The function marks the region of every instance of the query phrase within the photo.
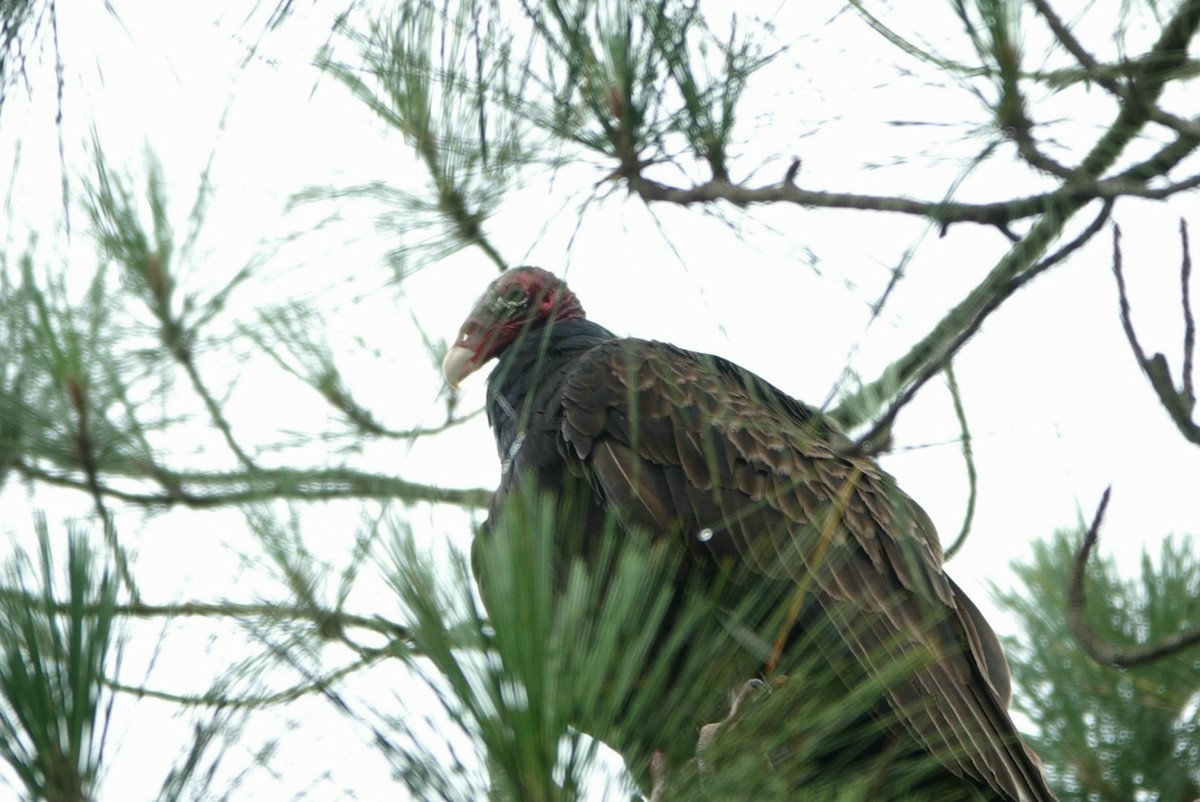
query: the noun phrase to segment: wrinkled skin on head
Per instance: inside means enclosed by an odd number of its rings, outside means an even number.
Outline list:
[[[548,322],[584,318],[584,312],[576,297],[563,281],[544,269],[533,267],[518,267],[507,271],[491,283],[464,322],[442,365],[443,376],[450,387],[456,390],[462,380],[504,351],[524,331],[531,330]]]

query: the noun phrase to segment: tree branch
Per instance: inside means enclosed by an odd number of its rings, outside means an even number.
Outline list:
[[[76,415],[77,423],[75,437],[79,462],[83,469],[85,478],[82,484],[91,496],[97,515],[101,521],[105,540],[113,554],[113,559],[119,576],[135,602],[139,599],[139,592],[128,563],[127,556],[119,541],[114,521],[106,506],[99,478],[99,474],[89,421],[89,404],[87,387],[82,378],[74,373],[69,373],[64,380],[65,389]]]
[[[929,218],[944,227],[961,222],[971,222],[1004,228],[1011,222],[1044,213],[1074,191],[1061,190],[995,203],[973,204],[944,201],[924,201],[901,197],[861,195],[850,193],[836,193],[802,189],[794,183],[795,177],[794,161],[781,182],[752,188],[725,180],[714,179],[689,187],[670,186],[647,178],[639,174],[626,176],[630,189],[646,202],[664,202],[683,206],[724,201],[740,207],[761,204],[782,202],[815,207],[883,211]]]
[[[137,493],[98,483],[95,488],[104,496],[143,506],[182,506],[195,509],[208,509],[260,501],[268,497],[309,501],[358,498],[393,499],[408,503],[417,502],[445,503],[471,508],[485,508],[490,502],[493,491],[482,488],[444,488],[347,469],[311,470],[266,469],[252,472],[170,474],[172,483],[177,482],[178,486],[164,486],[165,493]],[[12,466],[26,478],[81,490],[90,490],[87,482],[67,474],[51,472],[22,460],[16,460]],[[185,489],[186,485],[201,486],[194,489]]]
[[[274,693],[252,696],[236,696],[223,694],[212,691],[201,694],[179,694],[137,686],[126,685],[111,679],[105,679],[104,684],[116,691],[129,694],[139,698],[146,697],[191,707],[251,708],[255,710],[282,703],[289,702],[306,695],[321,692],[335,682],[378,661],[386,653],[378,652],[362,656],[341,668]]]
[[[1138,90],[1135,102],[1125,103],[1108,129],[1078,166],[1075,179],[1047,197],[1043,215],[1020,241],[1002,258],[984,280],[959,303],[910,351],[887,367],[880,377],[843,400],[831,415],[847,429],[872,416],[887,399],[895,397],[901,406],[912,396],[911,386],[925,382],[963,345],[1004,298],[1058,260],[1036,263],[1038,258],[1063,229],[1068,220],[1090,200],[1100,196],[1093,191],[1106,183],[1096,179],[1108,170],[1149,119],[1149,111],[1165,87],[1165,77],[1187,60],[1187,46],[1200,22],[1200,0],[1186,0],[1164,27],[1162,34],[1142,60],[1131,81]],[[1196,150],[1200,140],[1184,134],[1150,158],[1118,174],[1118,180],[1145,182],[1162,175]],[[891,409],[876,428],[881,430],[889,426],[895,412]],[[1082,183],[1092,188],[1091,192],[1079,190]],[[1086,240],[1077,238],[1071,249]],[[1107,215],[1109,203],[1101,214]]]
[[[977,474],[973,455],[972,440],[952,362],[948,361],[944,369],[956,416],[960,426],[962,451],[966,467],[969,489],[968,501],[963,523],[958,535],[944,553],[944,561],[953,558],[963,545],[971,530],[977,499]]]
[[[1116,79],[1113,74],[1113,68],[1100,64],[1082,45],[1074,36],[1046,0],[1032,0],[1034,7],[1045,20],[1055,37],[1082,67],[1087,78],[1108,91],[1123,102],[1133,102],[1138,100],[1127,85]],[[1178,117],[1155,105],[1146,110],[1151,120],[1181,133],[1200,138],[1200,123]]]
[[[140,602],[114,605],[102,611],[99,605],[85,606],[81,609],[72,608],[68,602],[58,602],[47,606],[46,599],[20,590],[0,587],[0,597],[65,616],[75,615],[94,616],[103,612],[120,616],[143,618],[203,617],[208,618],[250,618],[297,621],[311,621],[324,630],[328,627],[327,621],[335,621],[339,629],[363,629],[379,633],[393,639],[406,640],[409,636],[408,630],[403,626],[378,616],[360,616],[336,610],[328,610],[310,605],[297,606],[265,603],[203,602],[184,602],[162,605],[153,605]]]
[[[933,331],[904,357],[889,368],[879,380],[863,387],[845,399],[829,414],[844,427],[850,428],[867,417],[890,395],[894,396],[886,411],[867,432],[856,440],[855,449],[870,452],[878,450],[870,445],[881,441],[881,435],[889,431],[900,411],[929,379],[936,375],[975,333],[987,317],[1021,287],[1040,274],[1060,263],[1099,232],[1111,212],[1112,202],[1108,200],[1090,225],[1071,241],[1052,254],[1022,271],[1009,266],[1008,261],[1016,259],[1012,254],[1027,246],[1030,235],[1020,242],[983,282],[943,319]],[[906,383],[900,378],[908,374]]]
[[[1099,531],[1110,497],[1111,487],[1105,490],[1092,523],[1076,555],[1068,587],[1068,618],[1071,629],[1078,643],[1098,663],[1120,669],[1128,668],[1149,663],[1180,652],[1186,649],[1200,644],[1200,626],[1174,634],[1158,643],[1122,648],[1103,642],[1090,626],[1086,613],[1085,577],[1087,562],[1098,539]]]
[[[1186,224],[1181,221],[1181,233],[1183,256],[1181,268],[1185,332],[1184,337],[1184,375],[1181,389],[1176,388],[1166,357],[1160,352],[1149,358],[1139,341],[1131,319],[1131,310],[1124,279],[1122,253],[1120,247],[1121,230],[1116,224],[1113,228],[1113,270],[1118,290],[1121,322],[1132,351],[1158,398],[1182,435],[1192,443],[1200,445],[1200,425],[1192,419],[1196,401],[1194,391],[1192,376],[1195,342],[1195,324],[1189,300],[1191,263]]]
[[[199,395],[213,422],[240,463],[248,470],[256,469],[255,463],[239,444],[233,434],[231,425],[225,417],[220,407],[201,379],[190,349],[180,348],[173,351],[173,355],[184,369],[195,391]]]
[[[1043,17],[1057,40],[1076,60],[1082,68],[1087,79],[1102,87],[1123,102],[1132,102],[1136,100],[1128,86],[1114,77],[1114,68],[1099,63],[1074,36],[1064,22],[1050,6],[1047,0],[1032,0],[1035,9]],[[1193,137],[1200,137],[1200,123],[1175,116],[1155,105],[1148,110],[1149,119],[1173,130],[1179,133],[1186,133]]]
[[[1196,328],[1191,306],[1190,296],[1191,260],[1187,225],[1185,219],[1180,218],[1180,232],[1182,248],[1181,281],[1181,299],[1185,330],[1184,334],[1182,380],[1184,401],[1189,408],[1194,408],[1196,399],[1193,381],[1194,373],[1194,359]]]
[[[954,223],[969,222],[997,227],[1011,239],[1007,226],[1013,222],[1071,207],[1079,208],[1094,200],[1111,200],[1126,196],[1160,200],[1200,187],[1200,175],[1156,187],[1147,187],[1146,182],[1165,173],[1193,152],[1200,142],[1200,134],[1181,134],[1179,138],[1150,158],[1108,179],[1094,180],[1075,172],[1070,180],[1057,190],[998,202],[975,204],[946,201],[927,201],[895,196],[879,196],[805,190],[795,184],[796,162],[790,164],[782,182],[756,187],[715,179],[688,187],[670,186],[637,174],[624,176],[631,191],[647,202],[663,202],[683,206],[724,201],[739,207],[772,203],[791,203],[804,206],[899,213],[931,219],[944,229]]]
[[[345,389],[340,381],[332,381],[314,385],[323,398],[332,406],[344,415],[360,434],[368,434],[392,439],[413,440],[423,436],[440,434],[472,419],[484,411],[483,406],[467,414],[456,416],[451,412],[442,423],[428,427],[418,427],[402,430],[392,429],[380,423],[370,411],[358,403]]]
[[[1119,97],[1124,97],[1123,87],[1101,68],[1099,63],[1081,44],[1045,0],[1032,0],[1033,6],[1044,19],[1058,41],[1076,60],[1085,71],[1090,79]]]
[[[1189,43],[1200,23],[1200,0],[1184,0],[1174,15],[1163,27],[1160,37],[1141,60],[1138,68],[1133,70],[1129,79],[1130,97],[1121,105],[1115,120],[1079,166],[1078,171],[1082,176],[1099,176],[1111,166],[1119,155],[1145,125],[1167,82],[1168,76],[1187,61]]]

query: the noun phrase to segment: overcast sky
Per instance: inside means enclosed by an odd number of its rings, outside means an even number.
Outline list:
[[[239,4],[116,2],[117,20],[98,4],[58,4],[59,40],[65,69],[62,144],[71,174],[84,173],[93,130],[114,164],[138,173],[149,150],[161,161],[180,226],[211,156],[214,199],[191,282],[226,275],[257,255],[272,254],[263,275],[237,299],[245,310],[290,294],[323,298],[337,344],[363,337],[386,352],[387,372],[372,362],[350,368],[363,392],[399,424],[440,415],[439,379],[415,344],[410,313],[433,335],[450,337],[495,269],[480,254],[467,251],[393,286],[381,264],[398,233],[376,230],[369,207],[348,207],[346,221],[284,243],[330,213],[328,208],[284,212],[290,195],[310,184],[342,186],[376,178],[418,188],[424,177],[400,141],[341,86],[312,67],[313,54],[329,37],[329,8],[302,9],[279,31],[268,34],[247,66],[241,63],[262,29],[262,13],[247,23]],[[578,203],[604,175],[590,165],[575,165],[554,180],[540,176],[488,225],[504,255],[566,274],[591,317],[618,333],[661,339],[732,358],[809,403],[824,403],[848,369],[869,381],[921,336],[996,263],[1009,244],[999,232],[955,225],[944,238],[920,221],[877,214],[771,208],[741,216],[736,232],[697,210],[646,207],[617,193],[591,206],[578,225]],[[1134,362],[1120,330],[1107,233],[995,313],[956,364],[979,470],[979,498],[972,538],[947,569],[1004,632],[986,584],[1010,585],[1009,561],[1027,553],[1028,542],[1091,516],[1105,486],[1115,487],[1102,547],[1126,561],[1170,532],[1199,531],[1195,498],[1200,457],[1175,431]],[[793,155],[802,158],[801,186],[939,199],[987,139],[963,137],[962,120],[986,120],[978,100],[959,88],[901,80],[893,66],[901,57],[855,17],[830,2],[778,13],[779,39],[790,51],[751,87],[735,173],[765,165],[755,182],[779,179]],[[72,237],[64,237],[52,56],[46,51],[30,62],[33,100],[19,90],[8,99],[0,132],[0,168],[10,255],[38,231],[43,254],[86,272],[95,261],[82,214],[72,206]],[[1164,206],[1130,201],[1118,205],[1136,323],[1148,349],[1179,359],[1178,217],[1200,220],[1194,196]],[[947,542],[958,532],[966,505],[967,484],[949,395],[936,379],[897,421],[894,452],[883,460],[909,494],[927,509]],[[240,519],[228,513],[197,518],[194,531],[180,515],[163,516],[138,531],[139,575],[155,575],[160,598],[237,596],[227,577],[254,582],[236,559]],[[372,452],[367,458],[403,477],[462,487],[490,485],[498,474],[491,437],[480,419],[437,446]],[[143,737],[136,715],[161,720],[162,709],[140,702],[116,726],[109,796],[146,799],[161,780],[137,765],[167,765],[177,747],[171,736]],[[284,716],[299,730],[287,739],[295,755],[353,754],[364,734],[324,714],[319,699]],[[259,402],[239,406],[238,426],[273,425],[325,414],[270,375],[238,375]],[[353,772],[331,764],[332,779],[311,781],[308,799],[338,799],[349,785],[364,799],[396,789],[377,757]],[[1055,107],[1054,138],[1069,145],[1095,133],[1109,118],[1097,96],[1071,92]],[[970,178],[964,199],[1003,199],[1038,187],[1005,156]],[[463,544],[470,536],[465,515],[417,512],[415,522],[435,538]],[[869,310],[905,250],[916,253],[880,320],[869,322]],[[150,676],[155,683],[184,675],[196,657],[163,653]],[[1109,44],[1101,12],[1080,24],[1099,53]],[[929,39],[956,33],[948,14],[919,23]],[[483,402],[482,374],[464,388],[466,409]],[[132,682],[145,671],[137,651],[125,662]],[[9,486],[0,502],[17,505],[23,493]],[[159,725],[186,739],[185,721]],[[344,550],[345,539],[313,545],[314,549]],[[257,777],[277,796],[279,776]],[[323,733],[313,733],[308,715],[321,715]],[[894,120],[932,123],[896,127]]]

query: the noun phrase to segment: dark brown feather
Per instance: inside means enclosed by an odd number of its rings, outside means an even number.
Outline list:
[[[998,641],[976,608],[943,572],[941,546],[929,518],[870,457],[848,455],[846,440],[815,412],[731,363],[659,343],[630,339],[602,343],[576,360],[563,382],[560,452],[573,472],[588,479],[625,524],[659,536],[684,536],[690,550],[700,549],[722,564],[736,561],[742,569],[795,583],[798,593],[810,592],[832,620],[847,647],[872,676],[885,677],[896,664],[912,664],[915,672],[888,685],[887,698],[901,729],[958,776],[969,777],[1009,799],[1036,802],[1053,799],[1035,759],[1020,740],[1006,710],[1010,695],[1007,668]]]

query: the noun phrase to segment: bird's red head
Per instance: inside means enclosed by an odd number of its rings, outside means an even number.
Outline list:
[[[524,332],[549,322],[584,318],[584,312],[577,298],[564,282],[548,271],[536,267],[524,266],[508,270],[491,283],[463,324],[442,365],[443,376],[451,388],[456,388],[462,380],[492,358],[497,356]]]

